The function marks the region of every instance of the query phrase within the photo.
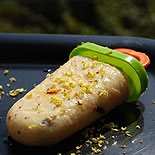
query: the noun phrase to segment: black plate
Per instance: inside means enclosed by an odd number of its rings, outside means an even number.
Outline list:
[[[126,37],[96,36],[66,35],[46,35],[40,34],[36,35],[32,34],[0,34],[0,51],[1,55],[0,72],[0,82],[6,95],[11,89],[22,88],[29,90],[44,79],[48,71],[52,72],[62,64],[68,60],[68,56],[72,49],[82,42],[92,42],[112,48],[125,47],[144,52],[151,58],[151,63],[147,69],[147,72],[149,76],[149,83],[147,91],[136,101],[132,103],[124,103],[102,118],[89,126],[92,130],[93,136],[99,135],[100,133],[104,135],[109,143],[104,142],[101,148],[102,152],[101,154],[122,154],[126,151],[126,154],[155,154],[155,104],[152,103],[155,99],[155,68],[154,70],[155,62],[155,40],[142,38]],[[94,143],[88,146],[84,145],[87,139],[83,135],[85,129],[72,136],[56,145],[48,147],[31,147],[25,146],[16,142],[9,137],[8,138],[5,122],[7,112],[14,103],[26,93],[25,92],[14,99],[5,95],[2,95],[2,99],[0,103],[0,116],[2,117],[0,120],[0,155],[6,155],[48,154],[53,155],[58,153],[69,154],[77,151],[76,146],[82,145],[81,154],[92,154],[91,147],[98,147],[98,145]],[[116,132],[110,130],[104,125],[111,122],[118,125],[118,131]],[[125,127],[125,125],[132,136],[130,137],[126,136],[125,131],[121,131],[121,127]],[[12,84],[9,80],[10,77],[16,77],[16,82]],[[10,72],[6,75],[3,73],[6,68]],[[121,145],[126,145],[126,148],[121,148]],[[140,129],[135,128],[139,124]],[[10,83],[10,88],[6,85]],[[116,136],[113,140],[112,136]]]

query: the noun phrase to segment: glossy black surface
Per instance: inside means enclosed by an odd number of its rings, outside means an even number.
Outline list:
[[[125,153],[128,154],[150,154],[148,155],[155,154],[155,104],[152,103],[155,101],[155,65],[154,61],[155,57],[155,41],[153,40],[141,38],[119,37],[86,36],[58,35],[41,35],[42,41],[38,48],[39,36],[37,35],[18,35],[14,34],[10,35],[0,34],[0,48],[3,59],[0,64],[0,83],[3,87],[4,92],[7,93],[12,89],[21,88],[27,89],[27,92],[34,87],[34,84],[40,83],[45,77],[48,71],[52,72],[67,60],[72,47],[74,47],[82,41],[90,41],[108,46],[112,48],[125,47],[131,48],[145,52],[150,56],[151,61],[151,65],[148,67],[147,72],[149,76],[149,83],[147,91],[136,101],[132,103],[124,103],[99,120],[89,126],[90,128],[95,127],[94,132],[94,137],[100,133],[104,135],[109,144],[103,143],[102,150],[103,150],[101,154],[113,154],[117,155]],[[8,137],[5,122],[7,112],[14,103],[26,93],[26,92],[17,96],[15,100],[2,94],[2,99],[0,103],[0,116],[2,117],[0,120],[0,155],[6,155],[47,154],[54,155],[58,153],[69,154],[72,152],[76,152],[76,146],[83,145],[81,149],[81,154],[92,154],[91,147],[93,146],[97,146],[97,144],[93,144],[89,146],[84,145],[86,140],[83,135],[85,129],[56,145],[48,147],[28,147],[20,144]],[[102,127],[109,122],[113,122],[118,125],[118,133]],[[126,126],[132,137],[125,136],[125,131],[123,131],[119,128]],[[11,76],[16,78],[16,83],[12,83],[8,80]],[[47,62],[46,59],[46,52],[48,53],[47,56],[52,53],[55,55],[51,58],[47,57]],[[10,72],[5,76],[3,72],[6,68]],[[126,148],[121,148],[121,145],[126,145]],[[142,128],[136,129],[137,124]],[[5,138],[8,138],[6,143],[4,142]],[[21,54],[23,50],[26,54]],[[6,85],[10,83],[10,88]],[[110,136],[115,136],[115,139],[114,139]]]

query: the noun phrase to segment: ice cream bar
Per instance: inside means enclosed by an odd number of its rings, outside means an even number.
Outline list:
[[[101,117],[123,102],[134,100],[143,93],[147,84],[147,75],[146,77],[145,86],[141,86],[141,82],[139,79],[138,90],[135,86],[130,86],[134,83],[129,75],[125,73],[131,66],[131,70],[128,71],[134,75],[134,70],[137,80],[142,74],[146,74],[144,70],[141,70],[145,73],[139,73],[134,69],[132,70],[133,66],[128,65],[130,63],[120,59],[118,54],[114,50],[90,43],[85,43],[74,49],[70,55],[69,61],[67,62],[53,73],[47,76],[46,79],[29,92],[12,106],[7,115],[6,123],[9,135],[17,141],[23,144],[31,146],[53,145],[67,138]],[[136,95],[135,96],[130,92],[135,88]],[[124,64],[128,66],[129,68],[125,68]]]

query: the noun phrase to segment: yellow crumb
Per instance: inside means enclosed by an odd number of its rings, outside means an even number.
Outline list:
[[[37,127],[36,125],[29,125],[28,127],[29,129],[33,129]]]
[[[27,99],[33,98],[32,97],[32,93],[28,93],[26,97],[27,97]]]
[[[126,145],[121,145],[121,148],[126,148]]]
[[[12,86],[8,83],[7,86],[8,87]]]
[[[101,149],[97,149],[96,147],[91,147],[91,149],[93,152],[97,154],[102,152]]]
[[[7,75],[9,72],[9,70],[4,70],[4,74]]]
[[[3,90],[3,86],[1,84],[0,86],[0,90]]]
[[[121,130],[124,131],[128,128],[125,127],[121,127]]]
[[[137,124],[136,129],[140,129],[142,128],[138,125]]]
[[[9,80],[11,81],[9,82],[15,82],[17,80],[13,77],[12,76]]]

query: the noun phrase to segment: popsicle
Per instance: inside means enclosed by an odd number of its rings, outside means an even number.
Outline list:
[[[135,100],[147,89],[148,77],[145,70],[138,60],[130,56],[102,46],[91,43],[84,43],[81,45],[76,47],[71,53],[69,57],[69,61],[67,62],[53,73],[48,76],[43,81],[14,104],[10,109],[7,115],[6,122],[8,133],[12,138],[21,143],[27,145],[32,146],[53,145],[63,140],[77,132],[104,115],[120,104],[127,101],[130,102]]]

